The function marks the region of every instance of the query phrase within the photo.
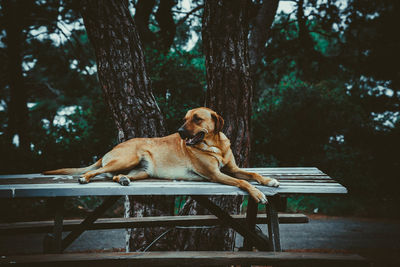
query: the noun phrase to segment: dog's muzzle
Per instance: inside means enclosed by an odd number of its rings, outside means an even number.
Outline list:
[[[180,136],[186,143],[186,145],[191,146],[195,145],[199,143],[203,140],[205,135],[208,131],[205,129],[197,133],[196,135],[192,136],[182,127],[178,129],[178,132]]]
[[[181,126],[178,130],[178,132],[181,138],[185,140],[185,139],[189,137],[189,135],[187,131],[182,127]]]

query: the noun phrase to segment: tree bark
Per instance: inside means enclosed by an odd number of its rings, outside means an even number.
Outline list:
[[[24,87],[22,64],[22,51],[21,49],[23,40],[22,35],[22,18],[20,15],[20,8],[22,8],[20,1],[14,0],[7,1],[3,1],[4,22],[6,33],[6,40],[8,59],[8,83],[10,91],[10,100],[8,104],[8,125],[7,134],[11,145],[14,135],[17,134],[19,138],[19,147],[22,151],[26,152],[30,151],[30,143],[28,134],[29,124],[29,116],[27,104],[28,96],[25,85]]]
[[[252,95],[252,84],[250,75],[247,38],[248,34],[248,9],[251,1],[243,0],[218,0],[220,1],[210,0],[205,2],[202,34],[204,51],[206,60],[207,82],[208,86],[206,100],[206,105],[221,114],[225,121],[224,133],[230,138],[233,152],[239,166],[246,167],[249,163],[250,139],[250,122]],[[215,228],[203,228],[192,231],[180,232],[179,238],[175,238],[178,242],[178,248],[182,250],[233,250],[235,242],[235,232],[231,229],[217,227]],[[236,214],[240,212],[240,206],[242,202],[242,197],[211,197],[212,201],[231,214]],[[181,214],[205,214],[209,213],[190,198],[185,204]]]
[[[118,132],[119,141],[124,141],[136,137],[153,137],[165,135],[164,119],[153,95],[151,87],[151,83],[146,71],[142,46],[132,17],[128,9],[128,1],[120,0],[88,0],[82,2],[81,11],[89,38],[94,48],[96,56],[99,80],[107,103],[112,113]],[[146,197],[144,198],[131,198],[131,215],[137,217],[144,216],[173,215],[174,199],[163,197]],[[130,240],[130,250],[137,250],[147,246],[156,237],[166,230],[162,228],[154,229],[132,229]],[[154,249],[162,249],[169,246],[169,240],[163,239],[151,248]]]
[[[241,0],[233,1],[206,1],[203,19],[203,32],[202,30],[204,52],[206,59],[207,83],[206,105],[222,115],[225,121],[224,131],[230,140],[235,158],[239,166],[244,167],[249,165],[250,141],[250,123],[252,96],[252,86],[250,74],[248,47],[248,8],[251,1]]]

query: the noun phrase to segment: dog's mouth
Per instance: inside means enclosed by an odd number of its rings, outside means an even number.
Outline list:
[[[191,146],[195,145],[199,143],[204,139],[205,133],[204,131],[201,131],[194,136],[190,138],[191,137],[189,137],[185,139],[186,145]]]

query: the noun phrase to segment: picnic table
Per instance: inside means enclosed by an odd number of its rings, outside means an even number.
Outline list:
[[[232,228],[244,237],[247,249],[250,250],[254,247],[261,251],[272,251],[277,252],[281,251],[279,232],[279,223],[286,219],[279,215],[277,210],[280,198],[295,195],[335,195],[348,193],[346,188],[318,169],[313,167],[292,167],[288,168],[246,168],[245,170],[259,173],[264,176],[274,178],[280,181],[280,187],[276,188],[260,185],[254,182],[253,184],[267,196],[268,202],[266,206],[266,216],[257,216],[258,206],[249,196],[247,212],[243,222],[223,210],[208,198],[212,196],[227,196],[248,195],[248,193],[236,187],[216,183],[161,180],[150,179],[131,183],[129,186],[123,186],[101,176],[93,178],[89,184],[78,184],[77,177],[61,175],[24,174],[0,175],[0,198],[28,198],[32,197],[49,198],[55,207],[53,234],[50,247],[53,253],[60,253],[72,243],[80,234],[89,229],[96,229],[95,221],[122,196],[129,195],[139,196],[154,195],[190,196],[207,209],[222,223]],[[74,228],[63,240],[62,238],[63,227],[69,227],[63,224],[63,207],[65,198],[77,196],[106,196],[104,202]],[[193,224],[199,223],[201,218],[181,219],[172,217],[180,216],[161,217],[158,221],[152,218],[146,222],[136,220],[136,225],[144,226],[153,224],[164,225],[169,223],[186,225],[188,220]],[[268,236],[256,230],[256,224],[263,219],[268,225]],[[113,228],[112,223],[103,222],[103,228],[100,225],[97,229],[106,229]],[[135,222],[129,222],[119,221],[119,226],[134,226]]]

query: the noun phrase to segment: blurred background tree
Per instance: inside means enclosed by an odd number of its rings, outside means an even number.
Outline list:
[[[316,166],[341,182],[351,190],[349,198],[342,200],[331,198],[292,198],[288,206],[294,210],[319,211],[331,213],[398,216],[396,204],[400,199],[393,186],[400,170],[398,152],[400,148],[399,128],[400,78],[400,37],[398,33],[400,2],[393,0],[372,1],[368,0],[331,1],[313,0],[279,1],[271,29],[265,35],[265,45],[258,46],[259,61],[252,70],[253,84],[253,101],[252,105],[250,166]],[[97,78],[95,59],[75,1],[0,0],[0,144],[2,155],[0,172],[7,173],[38,172],[42,170],[64,166],[76,166],[88,164],[116,144],[118,135],[108,109],[105,104]],[[168,133],[174,132],[187,109],[204,104],[206,88],[205,64],[202,46],[201,29],[202,1],[175,1],[173,5],[167,1],[138,1],[130,1],[129,7],[143,41],[147,71],[153,83],[153,91],[159,106],[165,117],[165,126]],[[252,4],[258,15],[265,1],[253,0]],[[257,23],[255,14],[250,25],[250,31]]]

